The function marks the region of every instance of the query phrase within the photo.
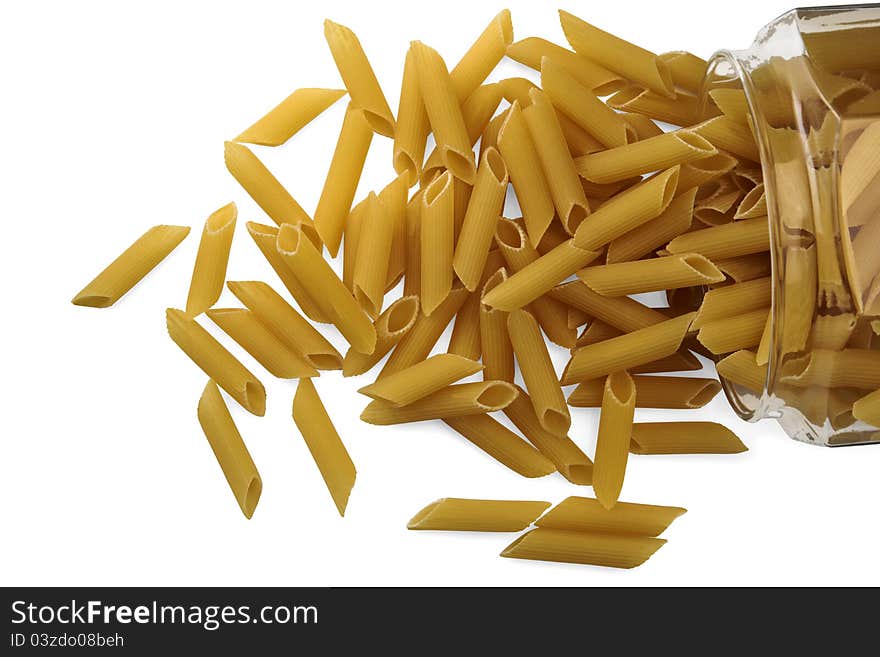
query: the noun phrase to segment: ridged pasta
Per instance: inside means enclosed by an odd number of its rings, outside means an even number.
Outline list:
[[[391,217],[376,195],[371,192],[366,199],[361,232],[357,246],[357,252],[353,276],[353,287],[354,297],[370,317],[376,317],[380,314],[383,302],[395,228]]]
[[[701,408],[711,401],[721,390],[720,384],[714,379],[691,377],[653,376],[632,376],[636,392],[636,408],[691,409]],[[568,405],[576,407],[600,407],[603,401],[604,379],[594,379],[578,385],[568,398]]]
[[[606,262],[610,264],[638,260],[660,248],[676,237],[686,232],[690,228],[693,218],[694,201],[697,189],[692,187],[689,191],[675,197],[659,216],[626,233],[612,241],[607,247]]]
[[[587,58],[554,43],[538,37],[529,37],[508,45],[506,53],[508,57],[536,71],[540,71],[543,57],[549,57],[562,67],[582,85],[586,88],[591,90],[597,95],[601,96],[618,91],[625,84],[621,77]]]
[[[195,317],[211,307],[218,300],[223,288],[237,216],[237,209],[234,203],[230,203],[211,214],[206,221],[202,234],[195,262],[185,309],[188,315]]]
[[[771,281],[769,277],[765,277],[745,282],[711,289],[705,294],[698,310],[692,327],[698,329],[710,322],[725,318],[738,316],[748,312],[764,308],[769,308],[771,303]]]
[[[669,318],[657,310],[648,307],[629,297],[605,297],[595,292],[579,280],[559,285],[551,290],[550,295],[563,303],[581,310],[587,315],[603,322],[625,333],[633,332],[665,321]]]
[[[798,387],[815,386],[830,388],[850,387],[864,389],[880,389],[880,351],[865,349],[845,349],[841,351],[814,350],[803,356],[789,360],[783,368],[782,382]]]
[[[571,496],[554,506],[535,522],[535,526],[548,529],[620,535],[629,535],[655,537],[663,533],[674,520],[686,512],[685,508],[620,502],[610,509],[605,509],[597,499]]]
[[[413,327],[420,316],[418,296],[409,295],[400,298],[390,305],[375,321],[372,326],[376,337],[374,349],[369,353],[359,351],[353,347],[348,350],[343,361],[343,376],[347,377],[361,374],[371,369],[395,347]]]
[[[278,146],[283,144],[324,111],[346,94],[346,90],[317,88],[302,88],[296,90],[252,125],[236,137],[233,141],[268,146]]]
[[[454,498],[441,498],[423,508],[407,523],[407,529],[415,530],[462,531],[500,532],[514,532],[524,530],[549,507],[551,503],[539,501],[489,500]]]
[[[635,423],[632,428],[632,439],[630,450],[633,454],[729,454],[745,452],[747,448],[733,432],[723,425],[711,422],[658,422],[654,423]]]
[[[759,395],[763,393],[767,379],[767,366],[757,364],[755,352],[747,350],[741,350],[727,356],[716,364],[716,368],[720,376],[730,382],[740,386],[753,393]]]
[[[481,292],[480,317],[479,317],[482,360],[485,367],[483,374],[485,379],[503,380],[513,383],[515,372],[514,356],[507,323],[508,313],[497,308],[488,307],[485,302],[486,295],[506,281],[506,270],[502,268],[488,278]]]
[[[700,135],[713,144],[716,148],[753,162],[760,162],[760,157],[754,137],[749,127],[741,124],[726,116],[717,116],[709,119],[697,125],[691,127],[690,130]]]
[[[578,272],[578,277],[589,287],[600,294],[607,296],[623,296],[646,292],[696,286],[703,286],[724,281],[726,276],[708,260],[698,254],[685,254],[635,261],[593,266],[588,267]]]
[[[552,529],[540,527],[528,532],[514,541],[501,553],[501,557],[601,566],[628,569],[641,565],[666,543],[666,540],[652,537],[598,533]]]
[[[616,371],[608,376],[605,381],[594,462],[593,487],[597,498],[602,506],[608,510],[616,504],[622,488],[627,463],[636,399],[636,388],[629,374],[624,371]]]
[[[412,50],[409,49],[405,58],[394,138],[393,155],[393,167],[400,174],[406,174],[409,185],[415,184],[420,178],[430,126],[420,89],[419,81]]]
[[[733,316],[705,322],[699,330],[698,340],[714,354],[719,355],[757,347],[761,339],[769,312],[769,307],[756,310]]]
[[[852,406],[852,413],[855,418],[876,427],[880,425],[880,390],[878,390],[858,399]]]
[[[708,116],[715,116],[718,112],[710,104],[702,105],[699,96],[679,92],[674,99],[662,96],[639,86],[631,86],[616,93],[606,101],[609,106],[623,112],[637,113],[645,117],[678,126],[689,126]]]
[[[449,294],[452,287],[453,277],[454,238],[454,210],[453,177],[447,172],[434,180],[427,188],[421,200],[420,257],[421,304],[423,314],[429,316],[439,307]]]
[[[483,366],[479,363],[469,359],[447,353],[436,355],[397,372],[383,377],[377,381],[358,390],[362,394],[378,400],[383,400],[395,406],[405,406],[436,392],[463,378],[470,376],[482,370]]]
[[[513,42],[513,30],[510,10],[504,9],[494,17],[450,73],[452,83],[457,95],[459,102],[464,102],[482,83],[503,57],[507,48]]]
[[[700,254],[714,262],[727,259],[768,251],[770,247],[770,239],[766,216],[740,221],[732,223],[694,231],[681,235],[670,242],[666,248],[670,253],[677,254],[694,252]]]

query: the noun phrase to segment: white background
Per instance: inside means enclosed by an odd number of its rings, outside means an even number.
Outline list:
[[[0,187],[2,218],[0,273],[3,286],[0,487],[0,583],[8,585],[435,585],[880,584],[877,556],[880,446],[832,450],[792,442],[771,419],[752,426],[737,419],[720,396],[703,413],[638,412],[637,419],[713,419],[739,432],[751,451],[737,456],[631,457],[622,500],[679,505],[690,510],[667,531],[668,543],[642,568],[626,571],[500,559],[497,555],[516,535],[407,532],[405,523],[422,505],[442,496],[560,500],[579,491],[557,475],[530,481],[510,472],[439,423],[374,428],[356,419],[365,400],[354,392],[368,381],[328,373],[315,382],[357,466],[358,475],[345,518],[339,517],[290,415],[294,382],[275,380],[239,349],[243,361],[268,386],[268,415],[258,419],[229,404],[264,480],[263,496],[252,521],[242,517],[197,422],[195,408],[206,377],[172,344],[164,328],[164,308],[184,304],[201,225],[210,212],[234,199],[240,211],[228,278],[276,280],[245,232],[245,221],[268,221],[223,168],[223,140],[231,138],[298,86],[341,86],[323,37],[322,20],[328,16],[356,29],[395,110],[404,54],[411,38],[427,41],[453,64],[502,4],[479,2],[410,3],[325,1],[321,2],[6,2],[0,10]],[[582,2],[566,8],[656,52],[685,48],[707,58],[718,47],[746,47],[761,26],[789,7],[787,2],[665,2]],[[160,223],[193,225],[192,235],[146,280],[109,311],[74,307],[68,300],[145,228]],[[307,210],[314,211],[345,105],[341,101],[281,149],[255,149]],[[535,35],[561,41],[554,3],[511,1],[516,39]],[[392,176],[390,140],[376,136],[357,198],[383,185]],[[572,437],[592,453],[597,414],[575,409]],[[530,74],[506,60],[492,78]],[[227,291],[219,305],[235,303]]]

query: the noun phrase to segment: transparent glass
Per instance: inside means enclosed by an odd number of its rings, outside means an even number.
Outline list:
[[[880,4],[794,9],[764,27],[748,50],[718,52],[711,60],[704,90],[704,99],[721,89],[729,104],[741,100],[759,148],[770,233],[773,305],[763,347],[756,355],[756,367],[766,369],[763,389],[728,380],[722,381],[731,404],[744,419],[776,418],[791,438],[816,444],[845,445],[880,441],[880,393],[852,406],[880,387],[880,156]]]

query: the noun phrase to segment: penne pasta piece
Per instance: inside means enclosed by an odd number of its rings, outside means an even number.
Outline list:
[[[541,80],[543,92],[547,94],[555,108],[607,148],[621,147],[638,139],[635,131],[622,116],[600,100],[591,89],[584,86],[553,58],[545,56],[541,62]]]
[[[745,94],[742,89],[728,88],[719,88],[709,91],[709,96],[722,113],[729,118],[743,125],[748,125],[750,112]]]
[[[417,74],[421,95],[429,121],[445,167],[458,178],[470,184],[474,182],[475,168],[471,145],[457,96],[451,79],[443,60],[436,51],[418,41],[413,41],[410,46]]]
[[[318,241],[313,221],[298,203],[256,156],[245,146],[232,142],[225,142],[224,153],[225,164],[228,170],[247,193],[278,226],[286,223],[304,225],[309,232],[310,239],[317,245]]]
[[[81,290],[71,301],[74,305],[101,308],[110,307],[130,290],[176,248],[190,232],[190,227],[180,226],[159,225],[151,228],[139,238]]]
[[[705,138],[686,130],[678,130],[633,143],[580,157],[575,162],[577,173],[588,180],[598,183],[612,183],[655,171],[666,169],[717,154],[716,150]]]
[[[522,531],[541,515],[551,505],[547,502],[532,501],[489,500],[454,498],[441,498],[422,509],[407,523],[407,529],[415,530],[462,531],[502,532],[513,532]]]
[[[318,376],[318,372],[306,358],[283,342],[270,330],[260,322],[251,310],[235,308],[208,309],[206,315],[272,375],[284,379],[302,378]]]
[[[366,199],[361,234],[358,241],[353,278],[353,288],[354,296],[360,306],[372,317],[376,317],[380,314],[383,302],[394,233],[394,226],[391,218],[375,194],[371,192]]]
[[[359,351],[353,347],[348,350],[343,361],[343,376],[347,377],[362,374],[372,368],[394,348],[414,326],[420,315],[418,296],[408,295],[397,300],[386,309],[372,325],[376,337],[374,349],[369,353]]]
[[[410,186],[418,181],[422,171],[428,134],[430,130],[429,120],[421,94],[420,86],[412,49],[406,53],[397,116],[397,121],[394,135],[393,164],[395,171],[400,174],[405,174]]]
[[[841,351],[815,350],[801,357],[792,359],[784,366],[781,381],[796,387],[818,386],[828,388],[836,388],[847,387],[872,390],[880,388],[880,351],[874,350],[849,348]]]
[[[409,201],[406,207],[405,227],[406,231],[406,264],[404,282],[404,295],[419,295],[421,291],[421,209],[424,190],[418,190]]]
[[[839,315],[817,315],[813,322],[808,342],[812,349],[825,349],[836,351],[844,349],[856,329],[857,323],[855,317],[852,313],[846,313]]]
[[[420,257],[421,304],[423,315],[430,316],[448,296],[452,288],[454,247],[454,209],[453,176],[447,172],[434,180],[427,188],[421,200]]]
[[[878,390],[858,399],[852,406],[852,413],[855,418],[876,427],[880,425],[880,390]]]
[[[624,535],[562,530],[539,527],[528,532],[517,539],[501,552],[502,557],[555,562],[571,563],[628,569],[641,565],[666,543],[665,539],[643,536]]]
[[[559,435],[567,434],[571,420],[565,400],[546,345],[537,322],[528,311],[520,309],[511,312],[507,318],[508,334],[528,392],[542,427],[548,432]]]
[[[758,217],[766,217],[768,213],[766,196],[763,182],[760,183],[746,193],[738,205],[734,216],[734,220],[748,219]]]
[[[480,282],[488,255],[496,225],[503,209],[508,182],[508,175],[506,166],[498,151],[490,147],[482,156],[477,173],[474,187],[456,244],[453,259],[453,269],[467,289],[472,292],[476,289]]]
[[[625,82],[621,77],[587,58],[544,39],[536,37],[529,37],[516,42],[508,46],[506,53],[508,57],[540,73],[543,57],[552,58],[558,65],[562,67],[584,87],[593,91],[596,95],[601,96],[616,92],[624,86]]]
[[[516,102],[524,109],[530,106],[532,101],[530,95],[531,90],[536,89],[540,89],[532,81],[521,77],[511,77],[499,81],[498,84],[502,91],[502,97],[510,103]]]
[[[696,252],[715,262],[768,251],[770,247],[770,238],[766,216],[693,231],[682,235],[672,240],[666,247],[670,253],[677,254]]]
[[[458,240],[473,190],[473,186],[453,177],[453,219],[454,239],[453,246]]]
[[[689,162],[681,166],[680,171],[677,192],[679,194],[691,189],[714,181],[731,172],[737,164],[737,159],[720,151],[716,155]]]
[[[535,163],[539,161],[537,152],[521,110],[518,103],[513,103],[498,134],[498,149],[506,164],[509,176],[521,208],[528,235],[533,245],[537,246],[547,229],[555,214],[551,193],[543,172],[535,169]]]
[[[589,218],[580,224],[574,235],[574,246],[589,251],[596,251],[629,232],[656,218],[667,209],[674,196],[678,178],[678,167],[674,167],[613,197],[593,211]]]
[[[522,432],[523,436],[554,464],[556,468],[568,481],[577,485],[591,485],[593,463],[567,435],[552,433],[543,427],[537,415],[531,398],[522,389],[517,388],[520,393],[503,411],[510,421]]]
[[[605,297],[593,291],[581,281],[573,281],[553,288],[549,295],[561,302],[578,309],[590,316],[607,324],[622,332],[628,333],[666,321],[668,317],[662,313],[646,306],[633,299],[626,297]]]
[[[591,25],[567,12],[559,10],[560,21],[567,40],[576,52],[636,83],[662,96],[674,98],[675,94],[672,76],[665,62],[656,55]]]
[[[343,270],[342,279],[345,286],[350,292],[354,290],[354,273],[356,266],[357,253],[360,236],[362,231],[363,221],[367,206],[366,197],[352,208],[345,222],[343,249]]]
[[[546,296],[535,300],[529,306],[530,310],[537,320],[542,329],[550,341],[564,348],[570,349],[576,345],[577,333],[576,328],[569,325],[571,314],[580,312],[568,308],[552,298]]]
[[[458,312],[455,321],[447,352],[468,358],[472,360],[480,360],[482,352],[480,333],[480,294],[471,294]],[[504,265],[504,261],[497,249],[489,252],[481,279],[482,285],[495,272]]]
[[[197,411],[198,420],[234,496],[245,518],[251,518],[259,501],[262,489],[261,477],[235,425],[216,384],[209,380],[199,400]]]
[[[314,215],[314,225],[323,242],[333,258],[337,255],[346,220],[351,210],[352,204],[371,142],[373,133],[364,113],[351,102],[347,109],[327,175]]]
[[[346,90],[315,88],[302,88],[296,90],[280,103],[234,139],[233,141],[268,146],[278,146],[283,144],[305,126],[346,94]]]
[[[731,258],[713,260],[716,266],[726,274],[729,278],[738,283],[753,280],[771,275],[771,264],[769,253],[765,252],[761,252],[753,254]]]
[[[405,406],[397,406],[390,402],[380,399],[370,402],[359,418],[365,422],[377,425],[387,425],[481,414],[501,410],[515,398],[518,392],[512,384],[502,381],[485,381],[473,383],[451,385],[419,399]]]
[[[721,390],[721,385],[714,379],[691,377],[657,376],[632,376],[636,391],[636,408],[687,409],[701,408],[710,402]],[[568,405],[576,407],[601,407],[604,389],[604,380],[600,378],[580,383],[568,397]]]
[[[652,362],[677,352],[688,330],[693,317],[692,313],[678,317],[595,344],[580,348],[574,352],[563,373],[561,382],[563,386],[590,380]]]
[[[481,348],[484,367],[484,380],[500,380],[513,382],[515,373],[514,355],[508,329],[508,313],[500,309],[488,307],[485,303],[485,298],[488,293],[506,280],[506,270],[502,268],[488,278],[481,292],[481,299],[479,323]]]
[[[621,335],[622,332],[611,326],[599,320],[592,320],[577,339],[575,347],[580,347],[595,343]]]
[[[783,282],[782,322],[785,329],[781,336],[781,355],[797,353],[805,350],[811,331],[817,304],[817,266],[815,245],[808,248],[798,247],[789,248],[785,254],[785,271]]]
[[[719,355],[726,354],[745,349],[756,348],[760,343],[769,312],[769,307],[760,309],[733,316],[705,322],[700,329],[698,335],[698,340],[714,354]]]
[[[697,371],[702,369],[702,364],[696,356],[686,347],[681,347],[678,351],[666,357],[660,358],[645,364],[631,367],[628,371],[632,374],[646,374],[691,371]]]
[[[402,370],[384,377],[373,383],[359,389],[358,392],[374,399],[384,401],[396,406],[405,406],[436,392],[463,378],[470,376],[482,370],[483,366],[478,362],[452,354],[447,353],[433,356]]]
[[[716,368],[719,376],[734,384],[738,385],[755,394],[760,395],[764,392],[767,379],[767,365],[758,365],[754,351],[742,350],[731,354],[717,363]]]
[[[573,158],[600,150],[604,148],[603,144],[573,121],[557,110],[556,114],[560,127],[565,137],[570,153]],[[585,186],[584,191],[588,191]]]
[[[234,203],[230,203],[211,214],[206,221],[198,249],[186,304],[186,313],[194,318],[215,304],[221,294],[226,275],[228,260],[237,217],[237,209]]]
[[[340,515],[344,516],[347,505],[356,477],[356,469],[329,416],[311,380],[301,378],[293,399],[292,416],[322,476]]]
[[[555,471],[554,465],[541,453],[514,433],[488,415],[487,414],[443,418],[444,423],[502,464],[522,476],[529,478],[543,477]]]
[[[726,276],[708,260],[698,254],[683,254],[637,261],[591,266],[578,272],[578,276],[588,287],[605,296],[622,296],[647,292],[706,285],[723,282]]]
[[[276,250],[282,262],[293,274],[297,281],[308,294],[321,307],[321,311],[339,330],[355,351],[371,353],[376,345],[376,332],[372,324],[352,295],[314,246],[304,235],[300,227],[287,224],[279,229],[276,241]],[[251,306],[246,299],[242,298],[230,284],[230,289],[247,305],[259,315],[257,308]]]
[[[674,198],[663,212],[657,217],[613,240],[607,247],[606,262],[611,264],[638,260],[663,246],[676,237],[684,233],[690,228],[693,217],[694,202],[697,189],[693,188]]]
[[[761,338],[756,350],[756,362],[760,365],[765,365],[769,363],[770,358],[771,342],[773,338],[774,318],[772,309],[767,315],[765,326],[762,333]]]
[[[392,240],[387,269],[386,286],[386,292],[394,288],[405,274],[407,255],[407,235],[406,216],[408,200],[408,183],[405,175],[399,175],[381,190],[378,196],[380,207],[384,209],[388,216],[388,220],[392,227]]]
[[[702,136],[720,150],[726,151],[734,155],[747,160],[760,163],[760,157],[754,136],[749,128],[726,116],[719,116],[708,119],[697,125],[690,127],[690,130]]]
[[[624,371],[618,371],[609,375],[605,381],[594,464],[593,488],[600,504],[606,509],[612,508],[616,503],[623,485],[632,430],[636,396],[636,388],[629,374]]]
[[[380,373],[380,377],[393,373],[423,360],[428,356],[448,324],[466,301],[468,294],[466,289],[456,285],[447,297],[435,310],[430,316],[420,315],[404,337],[399,342]]]
[[[711,422],[658,422],[654,423],[635,423],[632,428],[632,438],[630,450],[633,454],[729,454],[745,452],[747,448],[733,432],[723,425]]]
[[[673,51],[660,54],[659,59],[665,63],[670,73],[675,88],[693,94],[701,93],[709,64],[704,59],[685,51]]]
[[[547,529],[597,533],[613,535],[627,535],[655,537],[663,533],[674,520],[686,512],[685,508],[620,502],[610,509],[605,509],[597,499],[572,496],[553,507],[535,522],[535,526]]]
[[[342,368],[342,357],[339,352],[270,286],[260,281],[229,281],[228,286],[229,290],[251,311],[257,320],[270,331],[289,350],[300,356],[315,370],[336,370]],[[237,341],[234,335],[230,334]]]
[[[703,104],[698,96],[685,93],[678,93],[674,99],[662,96],[637,86],[631,86],[616,93],[606,101],[609,106],[622,112],[635,113],[644,117],[678,126],[689,126],[709,116],[715,116],[719,112],[709,104]]]
[[[638,140],[641,141],[664,134],[664,131],[650,118],[641,114],[627,112],[623,112],[624,116],[628,124],[635,130]]]
[[[866,190],[872,185],[875,178],[880,175],[880,157],[877,152],[880,147],[880,123],[874,122],[863,131],[846,154],[840,173],[840,184],[841,204],[844,211],[849,210]]]
[[[507,48],[513,41],[513,29],[510,11],[506,9],[495,16],[449,74],[459,102],[464,102],[483,82],[504,56]]]
[[[523,113],[533,142],[536,148],[542,169],[548,184],[557,215],[568,234],[572,234],[589,213],[590,209],[583,188],[580,183],[564,134],[559,124],[555,110],[545,94],[537,89],[530,91],[532,103]]]
[[[387,137],[394,138],[395,122],[387,101],[376,78],[375,74],[357,37],[349,28],[325,19],[324,24],[324,34],[335,63],[351,99],[353,106],[363,111],[363,115],[372,130]]]
[[[166,312],[166,325],[170,337],[192,361],[223,389],[248,411],[258,416],[264,416],[266,395],[262,383],[211,335],[194,320],[178,309],[169,308]]]
[[[711,289],[704,295],[692,327],[697,330],[710,322],[726,318],[738,316],[753,311],[767,308],[771,305],[772,297],[771,279],[767,277]]]

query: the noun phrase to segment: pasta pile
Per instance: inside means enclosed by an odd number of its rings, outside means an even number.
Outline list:
[[[291,411],[340,514],[344,513],[357,472],[310,379],[330,370],[357,377],[383,364],[374,380],[359,391],[371,399],[360,418],[381,425],[439,419],[512,471],[529,478],[558,472],[574,485],[594,487],[596,499],[569,497],[503,552],[503,556],[627,567],[641,564],[665,542],[655,537],[684,509],[619,503],[629,454],[737,453],[747,449],[729,429],[711,422],[634,423],[637,408],[699,409],[722,389],[715,379],[673,376],[702,368],[695,352],[719,361],[718,371],[735,383],[763,391],[766,365],[758,359],[771,305],[768,220],[758,150],[740,105],[715,96],[706,106],[697,101],[707,62],[685,52],[653,54],[560,11],[567,48],[533,36],[514,43],[510,12],[502,11],[451,70],[435,50],[416,40],[407,52],[397,114],[392,111],[355,33],[327,20],[324,33],[346,89],[299,89],[224,147],[227,169],[276,225],[248,222],[246,229],[296,306],[264,281],[227,281],[226,267],[236,223],[234,203],[211,214],[202,233],[186,307],[166,311],[169,336],[210,378],[198,406],[198,418],[244,515],[253,515],[262,482],[219,390],[256,416],[265,413],[266,392],[260,380],[198,323],[203,313],[274,377],[299,380]],[[348,104],[322,194],[312,217],[307,213],[245,144],[279,146],[346,93]],[[109,307],[182,241],[189,228],[160,225],[150,230],[72,300],[77,305]],[[547,503],[443,499],[421,511],[409,525],[414,529],[520,531],[546,510]],[[394,139],[393,179],[359,201],[355,196],[370,144],[376,136]],[[569,435],[572,406],[602,408],[594,460]],[[540,86],[522,77],[485,82],[504,56],[540,72]],[[803,385],[842,353],[813,351],[798,375]],[[342,355],[315,328],[322,323],[335,326],[351,347]],[[650,308],[629,295],[665,290],[670,307]],[[855,403],[852,413],[876,417],[880,403],[877,393]],[[570,349],[571,359],[561,374],[554,371],[550,349]],[[501,216],[510,187],[523,213],[518,219]],[[243,307],[214,308],[225,283]],[[431,355],[449,324],[453,329],[447,349]],[[808,248],[790,266],[810,270]],[[343,259],[340,277],[322,253]],[[483,381],[459,383],[478,373]],[[658,122],[679,127],[666,133]],[[427,151],[429,133],[437,145]]]

